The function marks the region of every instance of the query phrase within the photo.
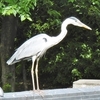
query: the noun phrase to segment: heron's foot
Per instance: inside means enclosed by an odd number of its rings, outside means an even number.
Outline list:
[[[42,90],[38,89],[33,92],[40,94],[39,95],[43,97],[44,97],[44,92]]]

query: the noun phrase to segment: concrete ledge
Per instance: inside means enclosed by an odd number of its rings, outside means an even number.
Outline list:
[[[100,86],[100,80],[92,79],[80,79],[80,80],[73,82],[73,88],[88,87]]]
[[[44,94],[44,97],[41,96],[37,93],[32,92],[34,91],[26,91],[18,92],[4,93],[4,97],[0,97],[0,100],[100,100],[100,87],[91,87],[87,88],[69,88],[65,89],[67,88],[61,89],[56,89],[46,90],[42,90]]]

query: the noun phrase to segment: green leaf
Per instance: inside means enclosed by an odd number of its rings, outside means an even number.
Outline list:
[[[30,21],[31,21],[33,20],[29,17],[26,18]]]
[[[33,0],[34,6],[36,6],[36,1],[38,0]]]
[[[23,21],[27,18],[23,15],[20,16],[21,20],[22,21]]]
[[[77,0],[69,0],[67,1],[72,3],[76,1]]]
[[[51,9],[49,11],[48,9],[48,14],[51,16],[57,17],[57,18],[61,16],[61,15],[58,11]]]
[[[30,21],[32,21],[31,17],[27,14],[22,14],[20,15],[21,21],[23,21],[27,19]]]

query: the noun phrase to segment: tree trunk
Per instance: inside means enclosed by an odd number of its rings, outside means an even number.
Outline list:
[[[16,35],[17,27],[17,19],[12,15],[8,16],[3,17],[2,23],[1,38],[1,53],[0,51],[1,55],[0,54],[1,58],[1,62],[2,72],[2,77],[1,75],[2,79],[2,85],[4,90],[7,91],[14,91],[15,89],[15,67],[14,65],[10,66],[7,65],[6,62],[10,57],[12,55],[12,51],[14,51],[14,40]]]

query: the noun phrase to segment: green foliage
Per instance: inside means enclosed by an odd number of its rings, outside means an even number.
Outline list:
[[[32,20],[30,16],[31,15],[30,11],[31,9],[34,10],[34,8],[36,5],[36,0],[27,0],[21,1],[23,0],[16,1],[18,0],[14,1],[16,0],[4,0],[6,1],[1,1],[0,3],[0,7],[1,11],[0,9],[0,14],[4,16],[7,15],[9,15],[14,14],[12,15],[17,16],[17,14],[20,18],[22,22],[23,21],[26,19],[30,20],[31,22]]]
[[[80,72],[75,68],[74,68],[71,73],[72,73],[72,80],[74,81],[82,78],[82,76]]]
[[[92,57],[92,53],[91,48],[87,45],[83,43],[81,46],[82,46],[82,51],[80,56],[85,59],[91,59]]]
[[[62,15],[58,12],[58,11],[50,9],[49,8],[48,13],[49,15],[55,17],[53,18],[57,18]]]
[[[3,87],[3,90],[6,92],[11,92],[11,85],[7,83],[7,85],[6,83]]]

